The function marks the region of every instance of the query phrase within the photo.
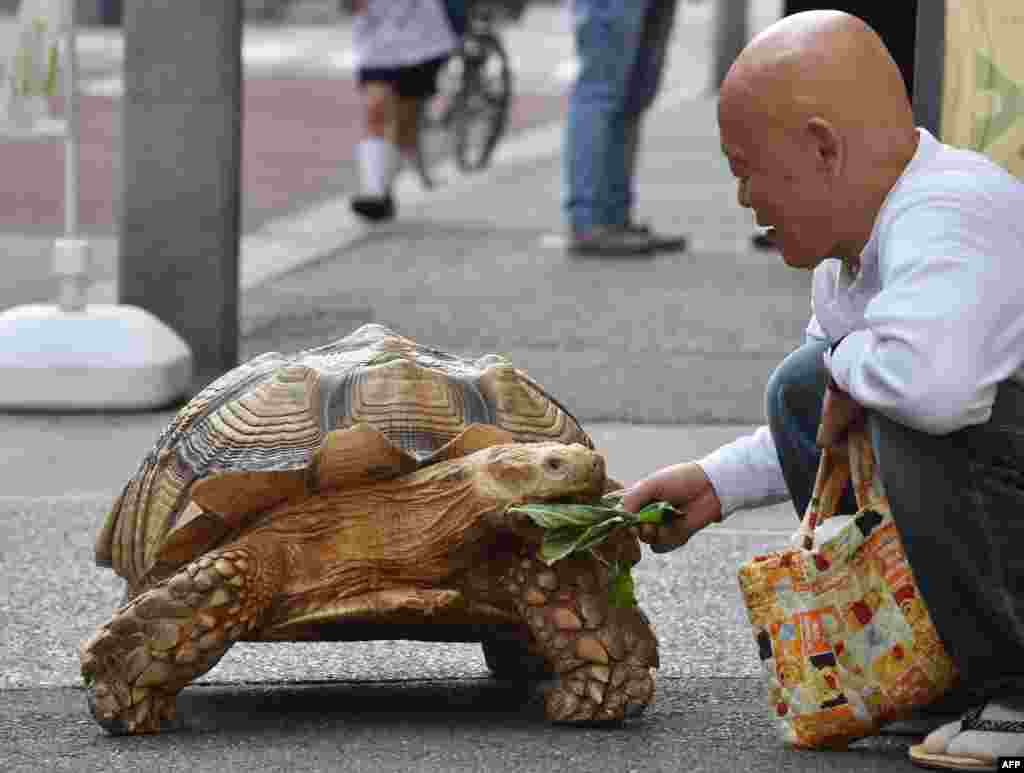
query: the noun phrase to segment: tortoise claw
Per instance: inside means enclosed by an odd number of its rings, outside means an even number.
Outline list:
[[[174,727],[175,696],[188,683],[214,666],[229,647],[255,623],[262,608],[262,593],[274,591],[270,580],[277,570],[274,547],[261,552],[238,545],[231,549],[208,554],[119,609],[110,621],[80,647],[81,672],[85,682],[90,710],[97,722],[110,734],[157,733]],[[265,580],[265,586],[257,586],[256,579]]]
[[[95,685],[86,689],[86,698],[88,706],[96,722],[110,735],[116,736],[125,735],[161,733],[182,729],[183,724],[176,716],[174,696],[168,696],[153,692],[142,701],[132,706],[112,708],[101,692],[97,693]]]
[[[658,666],[657,642],[646,617],[639,608],[611,608],[608,597],[608,571],[592,556],[574,556],[549,567],[526,556],[510,571],[508,587],[518,589],[517,605],[539,648],[560,678],[558,682],[544,697],[547,719],[559,723],[609,724],[642,714],[654,696],[653,669]]]
[[[546,695],[546,708],[548,719],[554,722],[578,725],[605,725],[640,716],[646,709],[653,697],[654,683],[649,668],[621,663],[610,670],[605,667],[596,672],[594,665],[581,667],[564,676],[561,683]]]

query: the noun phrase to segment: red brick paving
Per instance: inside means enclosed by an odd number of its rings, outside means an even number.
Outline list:
[[[243,209],[260,217],[285,214],[298,201],[314,200],[320,190],[344,186],[362,123],[358,91],[353,81],[334,79],[278,79],[246,79],[243,94]],[[56,140],[44,142],[0,141],[0,229],[28,233],[59,232],[63,226],[63,142]],[[84,95],[81,100],[80,189],[79,221],[84,230],[113,232],[118,206],[120,135],[120,99]],[[549,95],[518,94],[511,109],[510,124],[512,132],[558,120],[563,116],[563,98]]]

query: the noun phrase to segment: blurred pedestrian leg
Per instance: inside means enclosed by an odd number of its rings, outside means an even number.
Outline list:
[[[356,16],[353,26],[353,39],[357,65],[357,79],[364,97],[365,135],[355,152],[360,174],[360,191],[351,201],[353,212],[372,222],[390,220],[397,214],[391,187],[402,166],[403,156],[415,154],[418,113],[421,101],[436,92],[437,76],[457,42],[447,7],[441,0],[409,0],[400,4],[389,0],[356,0],[350,4]]]
[[[685,246],[685,239],[660,237],[647,227],[633,227],[634,178],[641,119],[658,92],[677,0],[608,0],[574,0],[573,23],[579,71],[570,96],[564,160],[566,185],[565,208],[570,231],[569,252],[574,254],[613,255],[649,255],[661,249],[679,249]]]
[[[687,242],[683,236],[668,236],[654,232],[644,223],[635,219],[633,213],[635,202],[634,182],[641,145],[643,119],[659,93],[667,60],[668,47],[676,15],[677,0],[652,3],[645,17],[641,41],[628,85],[625,130],[625,176],[613,181],[612,205],[625,210],[627,229],[648,234],[655,242],[654,248],[673,251],[685,249]]]

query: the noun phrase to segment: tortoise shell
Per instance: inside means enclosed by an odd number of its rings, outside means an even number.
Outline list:
[[[417,344],[380,325],[368,324],[334,343],[288,356],[269,352],[240,365],[202,390],[170,422],[112,507],[96,543],[96,563],[111,567],[128,581],[130,591],[145,585],[158,561],[171,568],[200,554],[230,531],[240,527],[246,517],[309,491],[309,475],[337,486],[391,477],[501,441],[579,443],[592,449],[594,444],[570,412],[530,377],[497,354],[468,359]],[[379,433],[391,448],[363,456],[364,445]],[[331,443],[357,449],[358,460],[342,454],[325,454]],[[230,475],[231,485],[209,486],[206,496],[197,495],[206,482]],[[231,499],[222,507],[210,507],[216,497]],[[358,433],[360,443],[347,442]]]

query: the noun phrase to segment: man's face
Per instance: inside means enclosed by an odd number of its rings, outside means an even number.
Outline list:
[[[772,237],[786,264],[796,268],[813,269],[826,258],[834,256],[837,238],[834,226],[835,211],[829,176],[816,151],[812,138],[752,111],[741,111],[723,103],[719,113],[720,140],[732,173],[737,179],[739,205],[752,210],[758,226],[775,228]]]

